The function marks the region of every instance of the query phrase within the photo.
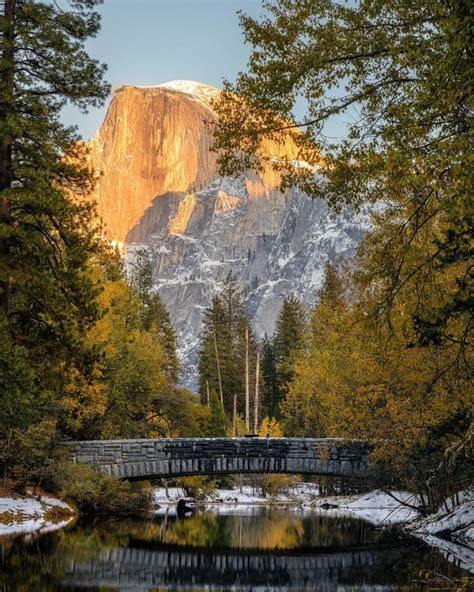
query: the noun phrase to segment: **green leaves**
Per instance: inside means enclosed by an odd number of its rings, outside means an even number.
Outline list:
[[[377,204],[373,236],[364,243],[367,273],[377,284],[379,318],[389,323],[396,302],[418,294],[412,320],[420,329],[419,336],[424,344],[433,332],[420,331],[434,317],[441,319],[435,342],[446,347],[455,338],[463,350],[471,339],[473,306],[462,309],[455,303],[473,288],[471,270],[473,225],[472,196],[473,108],[472,45],[473,14],[467,3],[408,1],[399,2],[363,1],[348,4],[329,0],[310,3],[302,1],[267,3],[267,15],[257,20],[243,15],[240,22],[246,38],[253,46],[247,71],[239,75],[216,106],[220,120],[215,132],[215,146],[222,171],[233,174],[247,167],[259,169],[266,160],[261,146],[268,140],[283,144],[289,134],[299,150],[298,160],[305,160],[309,166],[297,168],[288,161],[271,163],[282,174],[282,188],[297,186],[311,196],[324,198],[337,210],[346,202],[360,208],[364,203]],[[327,138],[325,131],[329,125],[345,122],[346,133],[340,139]],[[294,108],[298,100],[307,107],[305,116],[292,127]],[[429,295],[436,284],[443,295],[438,302]]]
[[[86,197],[93,183],[74,130],[63,126],[60,120],[60,109],[68,101],[82,108],[103,103],[109,88],[102,79],[105,68],[89,57],[84,48],[84,41],[99,31],[100,21],[93,9],[97,2],[77,1],[62,9],[56,3],[27,0],[6,0],[2,3],[0,23],[0,323],[3,342],[10,347],[10,357],[2,369],[2,377],[8,377],[12,384],[23,382],[23,389],[0,388],[0,405],[5,411],[1,437],[3,442],[8,441],[8,434],[15,430],[17,440],[37,427],[52,425],[58,417],[61,406],[78,384],[87,392],[97,364],[96,349],[87,343],[87,333],[101,315],[96,300],[102,288],[91,272],[91,264],[102,247],[97,239],[94,208]]]

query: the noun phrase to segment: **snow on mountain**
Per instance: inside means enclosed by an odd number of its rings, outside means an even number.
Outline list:
[[[217,88],[194,81],[177,80],[168,82],[158,85],[158,88],[168,89],[188,94],[205,104],[206,106],[210,106],[213,100],[217,98],[220,92]]]
[[[187,383],[194,387],[196,375],[188,369],[195,368],[199,347],[199,334],[203,312],[230,270],[235,275],[246,296],[247,305],[256,332],[259,337],[272,333],[281,304],[286,295],[295,294],[309,307],[314,306],[327,260],[352,254],[369,222],[368,214],[356,215],[347,211],[338,216],[333,215],[323,200],[312,200],[296,190],[265,200],[251,200],[246,189],[244,176],[234,179],[218,177],[207,187],[193,195],[194,208],[182,233],[169,233],[169,227],[190,195],[166,196],[168,217],[158,218],[146,241],[153,264],[156,288],[169,309],[180,335],[180,353],[187,371]],[[129,252],[139,246],[129,245]]]

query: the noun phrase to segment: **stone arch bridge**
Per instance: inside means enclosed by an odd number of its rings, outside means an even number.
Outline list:
[[[370,450],[368,444],[360,441],[338,439],[276,438],[245,437],[241,438],[185,438],[77,441],[64,443],[70,459],[77,463],[89,463],[97,466],[105,473],[118,478],[133,479],[171,478],[184,476],[247,473],[281,473],[355,477],[366,477],[374,473],[369,461]]]

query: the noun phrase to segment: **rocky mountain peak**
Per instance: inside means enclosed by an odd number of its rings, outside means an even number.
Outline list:
[[[236,178],[220,177],[217,172],[215,155],[211,150],[212,138],[208,123],[216,120],[211,103],[221,92],[213,87],[193,81],[175,81],[149,87],[125,85],[115,90],[103,124],[90,143],[91,164],[101,176],[94,194],[109,238],[126,245],[129,258],[137,248],[147,247],[152,259],[156,286],[169,310],[177,328],[184,361],[193,365],[197,354],[202,312],[229,271],[234,273],[246,295],[249,309],[258,335],[272,332],[280,304],[285,296],[294,293],[310,306],[314,304],[327,259],[351,253],[361,236],[368,218],[345,212],[337,217],[332,216],[324,202],[310,199],[298,191],[279,192],[280,178],[269,165],[259,174],[249,172]],[[267,142],[262,148],[270,158],[297,159],[297,149],[290,136],[284,145]]]

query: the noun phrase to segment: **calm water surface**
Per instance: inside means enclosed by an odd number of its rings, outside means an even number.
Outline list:
[[[1,554],[0,588],[1,592],[101,591],[160,591],[164,590],[267,591],[286,591],[309,590],[322,592],[412,590],[421,590],[416,581],[421,570],[430,570],[449,578],[462,578],[465,572],[443,558],[440,553],[415,540],[402,538],[394,533],[376,528],[364,521],[346,517],[330,517],[322,513],[255,508],[245,514],[200,513],[182,520],[172,516],[161,516],[153,520],[124,520],[80,521],[60,531],[42,536],[0,540]]]

